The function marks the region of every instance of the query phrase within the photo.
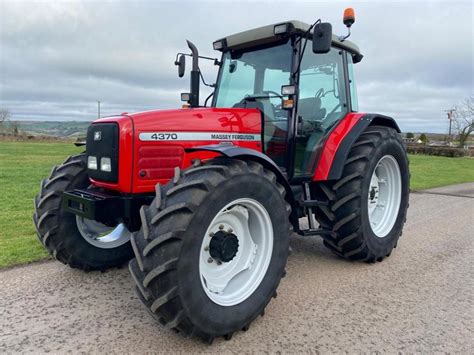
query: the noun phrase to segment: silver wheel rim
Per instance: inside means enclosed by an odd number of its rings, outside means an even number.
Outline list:
[[[102,249],[109,249],[118,247],[130,241],[131,233],[123,223],[119,224],[115,227],[110,227],[93,220],[87,219],[76,215],[76,224],[81,235],[89,244]]]
[[[248,198],[242,198],[229,203],[216,215],[207,229],[201,246],[199,268],[202,287],[207,295],[213,302],[222,306],[232,306],[242,302],[252,295],[261,283],[266,273],[271,260],[273,249],[273,229],[270,217],[266,209],[258,201]],[[220,231],[229,232],[236,236],[239,244],[237,252],[232,260],[227,262],[220,262],[212,258],[208,247],[214,234]]]
[[[372,230],[375,235],[380,238],[386,237],[392,229],[396,221],[400,207],[402,186],[400,168],[395,158],[390,155],[385,155],[378,162],[373,172],[370,183],[368,195],[368,212],[369,222]]]

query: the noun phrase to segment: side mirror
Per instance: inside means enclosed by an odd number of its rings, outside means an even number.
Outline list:
[[[185,55],[180,55],[177,61],[175,61],[175,65],[179,66],[178,67],[178,75],[180,78],[184,76],[185,70]]]
[[[332,25],[329,23],[318,23],[315,27],[313,33],[312,46],[313,44],[313,52],[321,54],[327,53],[331,50],[332,36]]]

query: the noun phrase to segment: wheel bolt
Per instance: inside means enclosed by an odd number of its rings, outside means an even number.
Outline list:
[[[231,229],[230,227],[227,232],[230,233],[234,232],[233,231],[232,227]]]
[[[209,250],[209,246],[205,246],[204,250],[207,251]]]
[[[219,265],[223,264],[222,263],[222,262],[218,260],[217,263]]]
[[[211,231],[209,234],[209,237],[213,237],[214,235],[213,231],[212,233]]]
[[[222,224],[220,225],[219,226],[220,231],[221,230],[224,229],[224,225]]]
[[[213,261],[213,260],[210,256],[208,259],[208,263],[212,263]]]

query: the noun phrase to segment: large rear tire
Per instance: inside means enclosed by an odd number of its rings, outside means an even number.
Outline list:
[[[162,324],[187,336],[195,335],[211,343],[215,336],[225,336],[228,340],[235,331],[247,328],[258,315],[262,315],[267,304],[275,294],[285,268],[289,247],[289,239],[292,229],[289,222],[290,207],[284,199],[285,189],[277,183],[275,174],[256,162],[217,158],[201,166],[195,166],[177,174],[174,179],[164,186],[156,185],[156,197],[150,206],[145,206],[141,208],[142,229],[131,237],[136,258],[130,262],[130,271],[136,283],[137,294],[152,315]]]
[[[390,254],[401,236],[409,203],[409,174],[407,154],[400,136],[394,129],[380,126],[370,126],[358,139],[352,147],[344,167],[342,176],[338,181],[319,184],[318,189],[318,198],[328,200],[329,206],[319,207],[315,214],[322,228],[334,232],[332,236],[325,236],[324,245],[338,255],[351,260],[363,260],[369,262],[381,261]]]
[[[81,218],[64,210],[61,204],[62,192],[79,188],[85,189],[90,185],[86,167],[86,154],[70,156],[63,164],[53,167],[49,178],[42,180],[39,193],[34,200],[35,212],[33,216],[33,221],[40,241],[50,254],[54,258],[71,267],[86,270],[101,270],[122,265],[129,260],[133,255],[129,240],[131,235],[123,224],[113,227],[109,227],[94,221]]]

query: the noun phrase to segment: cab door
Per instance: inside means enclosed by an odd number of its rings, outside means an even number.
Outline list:
[[[347,79],[345,67],[346,63],[345,51],[333,47],[327,54],[316,54],[309,50],[305,51],[300,67],[298,96],[296,110],[296,131],[294,177],[301,177],[312,175],[315,166],[318,146],[325,134],[349,112]]]

